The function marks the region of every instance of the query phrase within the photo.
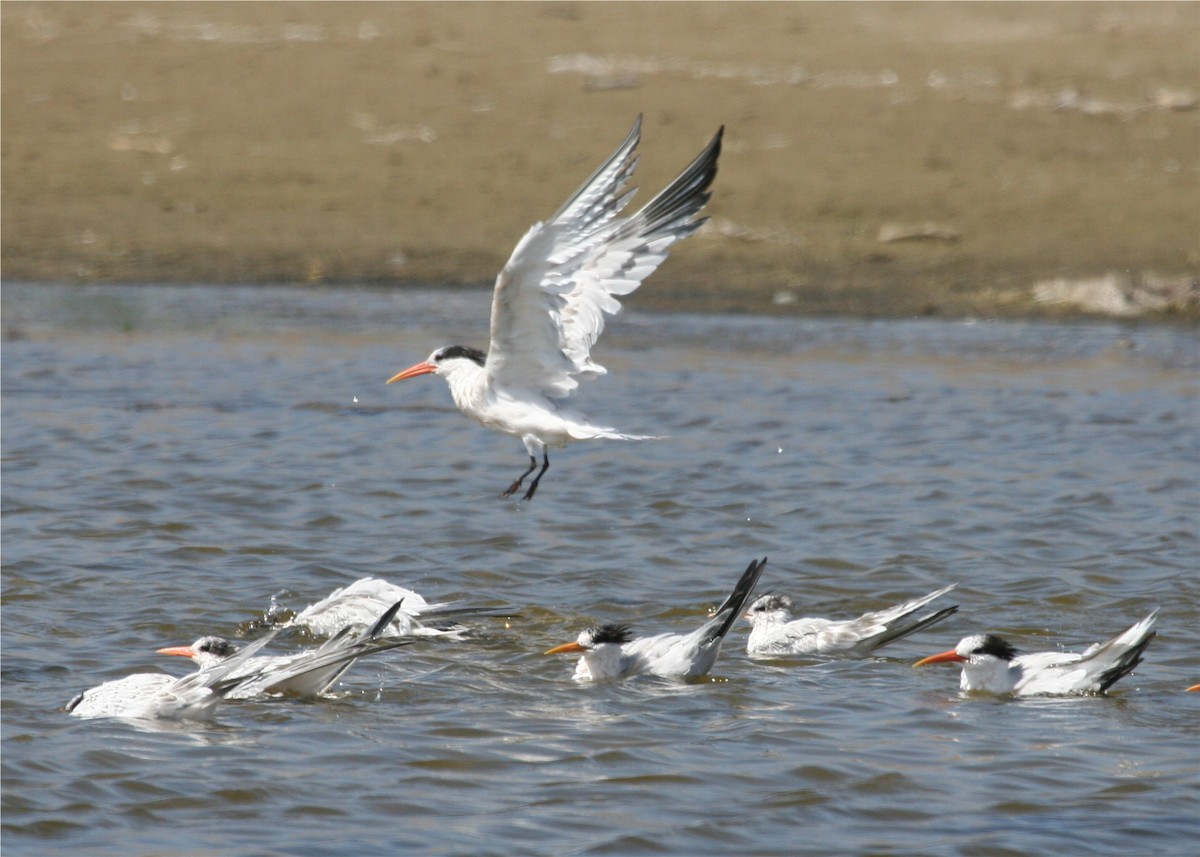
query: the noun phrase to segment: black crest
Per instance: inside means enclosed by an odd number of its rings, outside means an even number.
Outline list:
[[[629,642],[632,638],[632,632],[629,625],[623,624],[607,624],[593,629],[592,638],[593,645],[604,643],[610,643],[623,644]]]
[[[973,650],[972,654],[988,654],[1005,661],[1011,661],[1017,654],[1016,650],[1010,643],[993,635],[989,634],[984,636],[982,643]]]
[[[228,641],[220,637],[205,637],[198,641],[195,647],[197,651],[211,654],[224,658],[231,656],[237,652],[237,647]]]
[[[460,345],[453,345],[442,348],[438,351],[436,360],[439,362],[446,359],[463,358],[471,360],[481,367],[485,364],[486,358],[486,354],[479,350],[468,346]]]

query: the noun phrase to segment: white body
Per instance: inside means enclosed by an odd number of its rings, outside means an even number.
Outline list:
[[[957,584],[952,584],[920,598],[883,610],[866,613],[856,619],[840,620],[807,617],[793,618],[791,600],[785,596],[763,595],[749,607],[745,617],[753,626],[747,642],[748,654],[763,657],[818,654],[823,655],[833,654],[864,657],[886,644],[944,619],[956,612],[957,608],[949,608],[927,616],[913,617],[915,612],[953,589]]]
[[[497,381],[491,373],[469,360],[458,359],[443,362],[438,372],[447,382],[453,399],[458,409],[484,427],[519,437],[530,457],[535,458],[549,448],[561,448],[574,441],[595,439],[634,440],[653,439],[649,437],[622,433],[613,428],[593,425],[587,418],[563,406],[557,401],[536,390],[513,391]]]
[[[80,701],[69,709],[70,715],[83,718],[109,717],[135,719],[210,720],[221,698],[202,685],[180,686],[181,680],[165,674],[139,673],[101,684],[84,692]]]

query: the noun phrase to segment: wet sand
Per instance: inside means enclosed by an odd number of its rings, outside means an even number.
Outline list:
[[[632,302],[644,307],[877,315],[1036,316],[1092,311],[1197,318],[1200,209],[1200,54],[1196,50],[1200,4],[1093,4],[57,4],[8,2],[2,6],[2,258],[4,279],[145,282],[488,283],[530,223],[549,215],[618,143],[639,111],[646,114],[638,181],[644,201],[686,164],[721,123],[728,132],[707,229],[683,245]]]

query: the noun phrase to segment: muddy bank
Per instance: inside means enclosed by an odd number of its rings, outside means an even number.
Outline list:
[[[9,2],[2,5],[2,264],[5,279],[160,282],[489,282],[528,225],[548,215],[618,143],[639,111],[646,115],[638,182],[644,199],[680,170],[722,122],[728,131],[708,228],[684,244],[633,301],[643,306],[866,314],[1029,315],[1093,312],[1195,316],[1200,255],[1200,54],[1195,51],[1200,5],[1174,4],[53,4]]]

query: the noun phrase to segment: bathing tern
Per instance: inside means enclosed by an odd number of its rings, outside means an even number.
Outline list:
[[[818,654],[835,654],[865,657],[884,645],[941,621],[957,612],[957,604],[920,617],[913,615],[927,604],[952,590],[957,584],[952,584],[924,596],[884,610],[869,612],[853,620],[835,620],[820,618],[793,618],[794,603],[788,596],[779,594],[763,594],[751,604],[744,617],[753,625],[747,643],[748,654],[761,657]]]
[[[64,710],[74,716],[84,718],[108,717],[135,720],[208,720],[212,718],[219,703],[250,677],[232,675],[273,638],[276,632],[272,632],[241,650],[238,654],[221,663],[180,678],[158,673],[141,673],[110,681],[84,691],[67,703]]]
[[[520,489],[525,478],[542,464],[522,498],[530,501],[549,466],[548,449],[590,439],[642,440],[650,437],[622,433],[611,427],[600,426],[563,404],[583,379],[605,374],[606,369],[592,360],[591,349],[605,327],[605,315],[620,311],[619,297],[632,293],[666,258],[672,244],[696,231],[706,219],[695,217],[709,200],[721,146],[723,126],[704,150],[668,187],[631,217],[618,216],[635,193],[624,189],[636,166],[641,124],[640,115],[623,143],[548,221],[535,224],[519,242],[495,282],[491,312],[489,349],[486,353],[465,345],[439,347],[427,359],[392,376],[387,384],[431,373],[443,376],[460,411],[484,426],[520,438],[529,457],[529,467],[501,495],[508,497]]]
[[[493,610],[457,607],[448,602],[431,603],[415,591],[379,578],[366,577],[336,589],[323,599],[305,608],[286,623],[283,627],[301,627],[318,636],[328,636],[348,627],[354,630],[366,629],[374,624],[382,611],[400,601],[400,608],[380,636],[448,636],[459,638],[471,630],[457,621],[459,617],[498,615]]]
[[[628,626],[623,624],[609,624],[590,628],[582,632],[576,641],[552,648],[544,654],[581,653],[574,675],[574,680],[607,680],[643,674],[680,678],[704,676],[711,670],[718,656],[722,642],[752,594],[767,561],[765,557],[760,561],[752,561],[725,602],[718,607],[711,618],[697,630],[688,634],[665,633],[649,637],[634,638]]]
[[[962,663],[960,686],[961,690],[1021,696],[1042,695],[1061,695],[1103,692],[1141,663],[1143,651],[1155,635],[1152,629],[1158,610],[1109,640],[1091,646],[1081,653],[1053,652],[1018,654],[1011,644],[991,634],[974,635],[964,638],[955,649],[930,656],[917,662],[914,666],[942,663]]]
[[[375,654],[415,642],[414,638],[380,640],[404,602],[397,602],[376,619],[372,626],[355,636],[353,626],[347,626],[318,647],[293,654],[248,657],[227,674],[229,679],[243,679],[225,695],[232,699],[247,699],[263,694],[285,694],[310,697],[322,695],[362,656]],[[188,657],[203,670],[214,669],[241,655],[236,645],[219,636],[205,636],[188,646],[158,649],[159,654]]]

